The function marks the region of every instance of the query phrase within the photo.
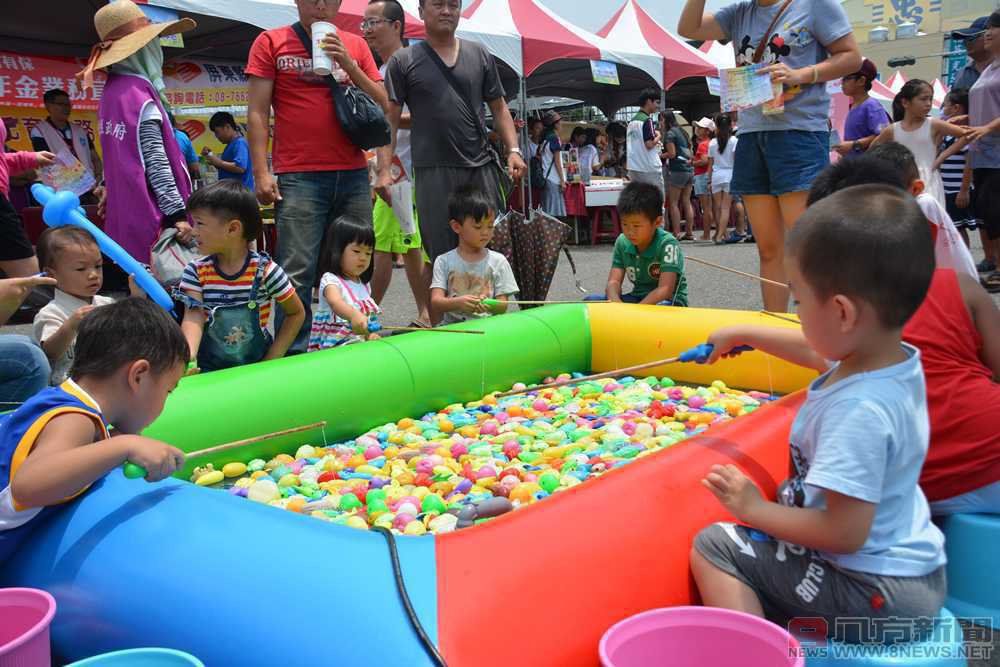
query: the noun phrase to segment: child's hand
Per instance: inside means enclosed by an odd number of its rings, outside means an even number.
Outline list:
[[[38,166],[41,167],[49,166],[54,164],[56,156],[52,153],[48,151],[43,151],[37,152],[35,154]]]
[[[467,313],[472,314],[483,312],[483,306],[479,297],[475,295],[466,295],[454,298],[460,311]]]
[[[67,323],[75,330],[78,328],[84,316],[96,307],[92,305],[87,305],[79,308],[68,318]]]
[[[368,328],[368,320],[362,313],[356,312],[354,316],[351,317],[350,321],[353,333],[360,336],[366,335],[369,333]]]
[[[128,284],[130,296],[135,297],[146,298],[147,295],[145,291],[137,284],[133,275],[128,275]]]
[[[702,484],[711,491],[728,510],[737,518],[744,520],[755,505],[765,499],[757,486],[734,465],[714,465],[708,475],[702,480]]]
[[[371,333],[366,336],[366,341],[371,341],[378,340],[381,338],[379,334],[375,333]]]
[[[730,353],[735,348],[744,343],[744,342],[735,327],[724,327],[712,333],[708,338],[707,342],[714,346],[713,352],[705,363],[712,364],[719,360],[719,358],[728,358],[738,356],[741,352],[738,351]]]
[[[159,481],[169,476],[184,465],[185,459],[185,452],[163,442],[140,436],[134,436],[127,457],[129,461],[142,467],[147,471],[146,481],[153,482]]]

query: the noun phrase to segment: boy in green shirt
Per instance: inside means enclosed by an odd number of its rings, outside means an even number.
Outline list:
[[[657,187],[650,184],[632,181],[621,192],[617,205],[623,232],[616,241],[605,296],[588,296],[586,300],[681,306],[688,306],[683,252],[677,239],[662,228],[662,195]],[[633,291],[622,295],[622,283],[626,277],[633,285]]]

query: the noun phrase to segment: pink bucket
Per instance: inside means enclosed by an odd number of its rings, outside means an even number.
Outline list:
[[[645,667],[656,664],[668,664],[672,667],[711,667],[737,664],[743,667],[803,667],[804,662],[798,641],[782,628],[758,617],[741,612],[709,607],[688,606],[656,609],[632,616],[617,623],[604,634],[599,645],[599,654],[603,667]]]
[[[49,627],[56,610],[56,603],[53,597],[45,591],[28,588],[0,588],[0,667],[28,667],[51,664],[50,653]]]

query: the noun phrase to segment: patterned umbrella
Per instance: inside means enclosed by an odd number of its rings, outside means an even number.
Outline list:
[[[564,251],[569,259],[575,279],[576,268],[565,244],[572,231],[570,226],[537,209],[531,212],[528,220],[518,211],[508,211],[497,220],[491,245],[494,250],[504,255],[510,263],[519,287],[519,300],[546,300],[559,259],[560,251]],[[577,279],[576,286],[582,292],[586,292]]]

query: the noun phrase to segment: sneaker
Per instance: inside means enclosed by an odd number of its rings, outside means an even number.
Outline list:
[[[734,231],[731,235],[724,240],[724,244],[733,244],[742,242],[745,238],[743,236],[735,232]]]
[[[989,273],[996,270],[997,268],[995,263],[987,259],[984,259],[976,265],[977,271],[981,273]]]
[[[753,235],[748,235],[744,238],[743,242],[746,243],[755,244],[755,239]]]

